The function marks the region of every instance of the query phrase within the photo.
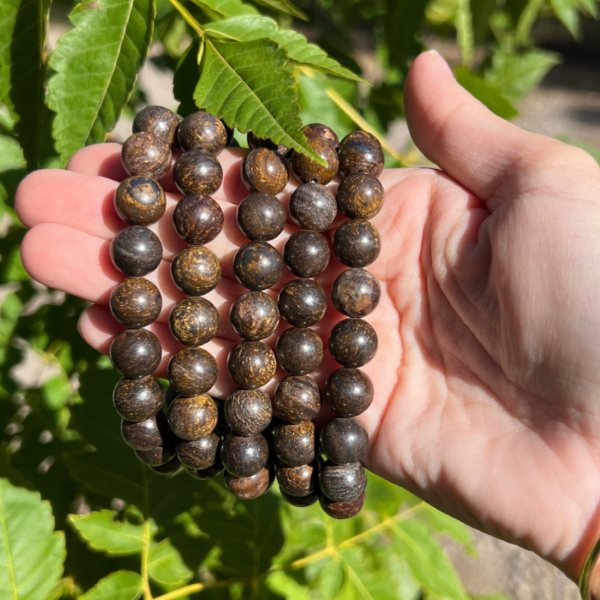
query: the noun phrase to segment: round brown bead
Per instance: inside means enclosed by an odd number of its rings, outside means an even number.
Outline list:
[[[330,376],[325,385],[325,397],[329,407],[341,417],[353,417],[359,415],[368,409],[373,399],[374,391],[373,385],[370,378],[361,370],[354,368],[343,368],[336,371]]]
[[[242,179],[247,189],[252,192],[264,192],[272,194],[276,194],[284,190],[289,178],[289,176],[287,164],[283,158],[275,152],[266,148],[259,147],[249,152],[244,159],[242,163],[241,170]]]
[[[217,407],[211,397],[206,394],[202,394],[194,397],[180,397],[174,400],[169,408],[168,415],[169,424],[172,431],[175,435],[184,440],[191,441],[198,440],[211,434],[217,425],[218,413]]]
[[[322,287],[316,282],[310,279],[294,279],[284,286],[280,293],[278,303],[280,314],[287,322],[296,327],[306,327],[314,325],[324,316],[327,306],[327,297]]]
[[[336,198],[339,209],[343,214],[351,219],[369,219],[377,215],[383,206],[384,194],[383,186],[376,178],[364,173],[356,173],[346,177],[342,182],[338,188]]]
[[[321,397],[319,387],[315,381],[310,377],[306,376],[290,376],[283,379],[278,385],[275,391],[273,402],[273,409],[276,416],[292,424],[297,424],[314,419],[318,413],[321,407]]]
[[[341,174],[345,177],[355,173],[362,172],[377,178],[383,172],[385,161],[383,151],[380,143],[374,135],[363,131],[356,131],[347,135],[341,142],[339,152],[339,169]]]
[[[264,339],[273,334],[276,329],[279,322],[279,311],[276,300],[264,292],[254,292],[250,291],[245,293],[238,297],[232,305],[230,312],[230,321],[236,333],[247,340],[256,341]]]
[[[218,372],[216,360],[210,353],[201,348],[183,348],[176,353],[171,359],[169,363],[168,370],[169,380],[172,386],[181,394],[185,396],[192,397],[206,392],[212,388],[217,379]]]
[[[226,472],[224,479],[226,486],[233,495],[242,500],[249,500],[257,498],[266,492],[269,488],[272,482],[272,469],[265,467],[255,474],[249,477],[236,477]]]
[[[280,201],[272,194],[256,192],[250,195],[242,201],[237,210],[237,223],[244,236],[254,241],[268,241],[277,237],[283,230],[286,223],[286,213],[284,208]]]
[[[266,148],[272,150],[276,152],[283,157],[283,156],[287,155],[290,150],[288,147],[283,144],[276,144],[271,140],[267,138],[260,138],[254,135],[254,133],[250,131],[247,135],[247,141],[248,147],[251,151],[257,148]]]
[[[166,208],[166,196],[161,186],[155,181],[146,177],[130,177],[119,184],[115,193],[114,204],[118,216],[127,223],[131,225],[148,225],[156,222],[164,215]]]
[[[209,195],[219,189],[223,180],[223,173],[222,168],[217,158],[212,154],[200,149],[196,149],[182,154],[176,161],[173,172],[173,176],[176,186],[184,195],[189,196],[198,194]]]
[[[172,278],[176,286],[185,293],[191,296],[201,296],[214,289],[220,281],[222,273],[220,262],[214,253],[209,249],[203,246],[188,246],[181,250],[173,259],[171,267]]]
[[[164,465],[173,459],[175,455],[175,450],[173,444],[167,443],[148,450],[136,450],[135,453],[139,460],[145,464],[152,467]]]
[[[321,431],[320,438],[320,447],[323,454],[331,461],[336,464],[342,465],[359,462],[367,451],[369,439],[368,433],[362,424],[357,420],[353,418],[333,418],[325,425]]]
[[[187,196],[179,201],[173,213],[173,221],[175,229],[178,235],[189,244],[196,245],[206,244],[216,238],[223,228],[224,222],[223,211],[217,202],[209,196],[201,195]]]
[[[245,436],[236,435],[232,433],[228,435],[222,443],[220,457],[226,471],[236,477],[249,477],[256,474],[266,466],[269,456],[269,449],[266,439],[260,434]]]
[[[210,468],[217,460],[220,441],[220,437],[216,433],[212,432],[207,435],[199,439],[191,441],[178,441],[175,446],[178,457],[183,466],[189,469],[200,470]]]
[[[283,251],[283,259],[287,268],[297,277],[308,278],[315,277],[324,271],[329,263],[330,257],[330,250],[326,240],[323,235],[314,231],[300,231],[292,235],[286,242]]]
[[[110,296],[110,308],[113,315],[118,322],[129,328],[141,328],[155,321],[158,317],[162,308],[162,299],[158,288],[151,282],[143,278],[127,278],[116,286]]]
[[[302,497],[292,496],[286,493],[284,490],[280,489],[281,495],[283,500],[291,505],[295,507],[304,508],[308,507],[316,503],[319,499],[319,495],[317,491],[316,491],[311,494]]]
[[[145,132],[153,134],[161,138],[171,146],[175,144],[177,136],[177,129],[182,120],[181,116],[161,106],[148,106],[137,113],[133,123],[133,133]]]
[[[212,466],[204,469],[187,469],[188,474],[196,479],[203,480],[208,480],[212,479],[216,477],[223,472],[223,466],[219,458]]]
[[[335,233],[333,241],[333,252],[337,259],[343,264],[350,267],[357,268],[364,267],[374,262],[379,255],[381,248],[381,239],[378,231],[370,222],[363,219],[357,219],[348,221],[340,226]]]
[[[131,422],[124,419],[121,423],[121,431],[123,439],[128,445],[136,450],[150,450],[156,447],[169,443],[172,435],[170,431],[166,417],[161,410],[155,416],[140,422]]]
[[[158,237],[150,230],[143,226],[130,226],[119,232],[111,242],[110,250],[111,258],[115,267],[127,276],[136,277],[142,277],[155,270],[161,263],[163,251],[162,245]]]
[[[245,389],[256,389],[268,383],[275,373],[277,362],[274,354],[270,347],[263,343],[258,341],[242,341],[233,348],[228,359],[228,370],[231,377],[236,384]]]
[[[163,402],[163,391],[161,386],[157,380],[151,376],[147,376],[142,378],[132,379],[123,378],[116,385],[113,392],[113,404],[116,411],[122,418],[128,421],[137,422],[144,421],[153,417],[161,410]]]
[[[169,144],[161,138],[153,134],[144,132],[134,134],[128,138],[122,147],[121,156],[122,163],[124,168],[130,176],[139,176],[148,177],[156,180],[160,179],[166,175],[170,169],[172,157],[171,150]]]
[[[322,139],[330,144],[336,151],[340,145],[338,136],[332,129],[325,125],[318,123],[313,123],[305,126],[302,129],[307,138],[317,137]]]
[[[227,132],[223,122],[207,112],[197,112],[187,116],[179,126],[177,135],[179,144],[184,151],[188,151],[197,149],[201,149],[216,155],[222,151],[226,146],[227,142]]]
[[[162,465],[156,466],[152,466],[151,470],[160,475],[173,475],[181,471],[182,466],[177,456],[174,456],[170,461]]]
[[[113,341],[110,348],[109,356],[114,367],[126,377],[132,379],[146,376],[152,374],[158,367],[161,361],[162,351],[159,340],[153,333],[146,329],[127,329],[118,335]]]
[[[326,230],[333,222],[337,214],[337,204],[333,193],[326,187],[318,183],[309,182],[298,187],[293,193],[290,199],[289,208],[290,216],[293,222],[304,229],[319,231]]]
[[[265,242],[250,242],[239,249],[235,255],[233,267],[236,278],[244,287],[254,291],[260,291],[271,287],[276,284],[281,276],[283,268],[283,262],[280,254],[274,247]]]
[[[338,172],[339,162],[337,153],[335,149],[328,141],[315,137],[310,137],[306,140],[319,157],[327,163],[324,167],[307,156],[298,152],[294,151],[292,155],[291,164],[293,172],[297,179],[303,183],[313,182],[325,185],[334,179]]]
[[[376,277],[369,272],[363,269],[353,268],[341,273],[335,281],[331,293],[332,301],[336,309],[344,315],[354,318],[360,318],[366,316],[374,311],[379,302],[381,292],[379,283]]]
[[[288,465],[293,466],[298,466],[311,463],[315,458],[316,454],[315,433],[315,425],[310,421],[297,424],[282,423],[278,428],[274,437],[274,448],[279,459]]]
[[[345,502],[337,502],[332,500],[321,494],[319,497],[320,504],[323,511],[329,516],[336,519],[347,519],[356,516],[361,510],[365,501],[365,495],[364,492],[353,500]]]
[[[294,327],[285,331],[279,338],[276,345],[276,354],[279,365],[286,371],[292,375],[304,375],[313,371],[321,364],[323,357],[323,345],[320,336],[310,328],[298,328]]]
[[[200,346],[205,344],[216,336],[220,325],[220,317],[218,312],[212,303],[205,299],[200,297],[190,297],[184,299],[174,306],[170,314],[169,322],[171,331],[176,339],[187,346]]]
[[[224,413],[227,423],[233,432],[239,435],[246,436],[260,433],[268,427],[271,421],[273,412],[270,398],[268,394],[260,390],[250,390],[240,389],[235,391],[228,397],[224,407]]]
[[[360,462],[338,465],[328,461],[321,466],[319,473],[319,484],[322,493],[329,498],[337,502],[346,502],[354,499],[364,492],[367,483],[366,474],[364,468]]]
[[[370,361],[376,354],[378,343],[377,334],[371,325],[360,319],[345,319],[336,325],[332,331],[329,340],[329,350],[333,358],[344,367],[349,367],[354,368],[362,366]]]
[[[292,496],[301,497],[309,495],[315,491],[317,484],[317,465],[314,461],[313,463],[293,467],[285,465],[279,465],[276,469],[276,476],[281,490]]]

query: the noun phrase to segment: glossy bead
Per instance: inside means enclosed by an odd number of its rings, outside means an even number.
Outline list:
[[[171,146],[175,144],[177,136],[177,129],[182,120],[181,116],[161,106],[148,106],[141,110],[135,117],[133,124],[133,133],[145,132],[153,134],[161,138]]]
[[[335,281],[331,293],[332,301],[336,309],[344,315],[354,318],[359,318],[364,317],[373,312],[379,303],[381,291],[379,282],[376,277],[369,272],[363,269],[353,268],[341,273]]]
[[[155,416],[140,422],[131,422],[126,420],[122,420],[121,425],[121,431],[123,439],[128,445],[136,450],[150,450],[156,447],[170,442],[171,434],[166,417],[161,410]]]
[[[337,153],[334,147],[327,141],[323,139],[315,137],[310,137],[306,140],[320,158],[321,157],[326,163],[325,167],[321,165],[307,156],[298,152],[294,151],[292,155],[291,162],[292,169],[294,174],[299,181],[303,183],[313,182],[325,185],[334,179],[338,172],[339,162]]]
[[[344,367],[349,367],[354,368],[362,366],[370,361],[376,354],[378,343],[377,334],[371,325],[360,319],[345,319],[336,325],[332,331],[329,340],[329,350],[333,358]]]
[[[365,501],[365,495],[364,492],[353,500],[345,502],[337,502],[332,500],[321,494],[319,497],[320,504],[323,511],[329,516],[336,519],[347,519],[356,516],[361,510]]]
[[[274,393],[273,406],[274,415],[292,424],[297,424],[314,419],[318,413],[321,407],[321,396],[318,384],[311,377],[305,376],[290,376],[283,379],[278,385]]]
[[[319,499],[319,495],[317,491],[316,491],[311,494],[302,497],[292,496],[288,494],[282,489],[280,489],[281,496],[284,501],[295,507],[304,508],[308,507],[316,503]]]
[[[283,464],[278,466],[275,473],[280,489],[292,496],[301,497],[313,493],[317,485],[317,468],[316,461],[312,463],[293,467]]]
[[[333,193],[326,187],[318,183],[309,182],[298,187],[293,193],[290,199],[289,208],[290,216],[293,222],[304,229],[318,231],[322,231],[328,228],[333,222],[337,214],[337,204]]]
[[[212,303],[205,299],[200,297],[189,297],[181,301],[174,306],[170,314],[169,322],[171,331],[176,339],[187,346],[200,346],[205,344],[216,336],[220,325],[220,317],[218,312]]]
[[[357,268],[364,267],[374,262],[379,255],[381,248],[381,239],[378,231],[370,222],[363,219],[357,219],[348,221],[340,226],[336,231],[333,241],[333,252],[337,259],[343,264],[350,267]]]
[[[129,328],[141,328],[155,321],[158,317],[162,308],[162,299],[158,288],[151,282],[142,278],[127,278],[116,286],[110,296],[110,308],[113,315],[118,322]]]
[[[282,232],[286,222],[286,212],[280,201],[273,194],[256,192],[251,194],[240,203],[237,210],[237,222],[240,229],[244,236],[254,241],[268,241],[274,239]]]
[[[362,172],[377,178],[382,173],[385,161],[381,145],[377,138],[371,134],[363,131],[356,131],[347,135],[341,142],[339,152],[339,169],[342,176],[346,177],[351,174]]]
[[[235,255],[233,267],[236,278],[244,287],[254,291],[260,291],[271,287],[276,284],[281,276],[283,268],[283,262],[280,254],[274,247],[265,242],[250,242],[239,249]]]
[[[383,186],[376,178],[364,173],[358,173],[347,176],[338,187],[336,198],[339,209],[346,216],[351,219],[369,219],[377,215],[383,206],[384,194]]]
[[[121,157],[122,163],[124,168],[130,176],[141,176],[159,180],[167,174],[170,168],[172,156],[169,144],[161,138],[153,134],[144,132],[131,135],[122,146]]]
[[[166,196],[161,186],[155,180],[145,177],[131,177],[122,181],[115,192],[114,205],[118,216],[127,223],[131,225],[148,225],[156,222],[164,215],[166,208]]]
[[[233,432],[239,435],[246,436],[260,433],[268,427],[272,418],[272,404],[269,395],[263,391],[259,390],[250,390],[240,389],[235,391],[227,398],[224,408],[224,413],[227,423]]]
[[[268,383],[275,373],[277,362],[274,354],[270,347],[263,343],[258,341],[242,341],[233,348],[228,359],[228,370],[231,377],[236,384],[241,387],[247,389],[256,389]]]
[[[174,456],[170,461],[162,465],[156,466],[152,466],[151,470],[158,474],[163,475],[173,475],[181,471],[182,466],[177,456]]]
[[[222,168],[217,158],[212,154],[201,149],[197,149],[182,154],[176,161],[173,172],[173,178],[178,189],[186,196],[190,196],[198,194],[209,195],[218,190],[223,180],[223,173]]]
[[[276,345],[276,354],[278,363],[284,370],[292,375],[304,375],[313,371],[321,364],[323,357],[323,345],[320,336],[310,328],[298,328],[294,327],[285,331],[279,338]]]
[[[210,353],[201,348],[183,348],[176,353],[171,359],[168,366],[168,374],[170,383],[180,394],[190,397],[205,393],[212,388],[217,379],[218,372],[216,360]]]
[[[187,469],[188,474],[196,479],[203,480],[208,480],[212,479],[216,477],[223,472],[223,466],[219,458],[212,466],[204,469]]]
[[[364,468],[360,462],[356,462],[342,465],[338,465],[328,461],[321,466],[319,473],[319,484],[322,493],[332,500],[339,502],[346,502],[354,499],[359,496],[365,489],[367,481]]]
[[[314,325],[324,316],[327,306],[327,297],[322,287],[316,282],[310,279],[294,279],[284,286],[280,293],[278,303],[280,314],[287,322],[296,327],[306,327]]]
[[[188,151],[197,149],[201,149],[216,155],[226,147],[227,141],[227,131],[222,121],[210,114],[205,112],[197,112],[187,116],[179,126],[177,135],[179,144],[184,151]]]
[[[159,238],[150,230],[143,226],[130,226],[119,232],[111,242],[110,250],[111,258],[115,267],[127,276],[136,277],[142,277],[155,270],[159,265],[162,259],[163,249]]]
[[[305,126],[302,129],[307,138],[315,137],[320,138],[329,143],[336,151],[340,145],[338,136],[332,129],[325,125],[318,123],[313,123]]]
[[[334,463],[341,465],[359,462],[364,455],[368,447],[369,437],[367,432],[363,425],[357,420],[353,418],[333,418],[325,424],[321,431],[320,438],[320,447],[323,454]]]
[[[134,422],[144,421],[153,417],[161,410],[163,402],[163,393],[162,388],[158,381],[152,376],[147,376],[142,378],[134,379],[123,378],[116,385],[113,392],[113,404],[116,411],[123,419]]]
[[[283,259],[287,268],[297,277],[310,278],[315,277],[324,271],[329,263],[330,257],[330,250],[326,240],[323,235],[314,231],[299,231],[291,236],[285,244],[283,252]]]
[[[226,471],[236,477],[249,477],[256,474],[266,466],[269,456],[269,448],[266,440],[262,435],[258,434],[247,436],[234,435],[233,433],[228,435],[222,443],[220,457]]]
[[[369,408],[373,399],[374,391],[373,385],[370,378],[361,370],[353,368],[343,368],[338,370],[331,374],[325,385],[325,398],[330,408],[341,417],[353,417],[359,415]]]
[[[186,197],[179,201],[173,213],[173,224],[178,235],[189,244],[196,245],[206,244],[216,238],[223,228],[224,222],[223,211],[217,202],[209,196],[203,195],[195,195]]]
[[[267,138],[258,138],[254,133],[250,131],[247,135],[247,141],[248,147],[251,151],[257,148],[266,148],[274,151],[283,156],[287,155],[290,150],[288,147],[283,144],[276,144]]]
[[[232,326],[236,333],[247,340],[256,341],[264,339],[273,334],[276,329],[279,322],[279,310],[276,300],[264,292],[254,292],[250,291],[239,296],[232,305],[230,312],[230,319]]]
[[[148,450],[136,450],[135,453],[139,460],[145,464],[152,467],[167,464],[175,455],[175,450],[173,444],[167,443]]]
[[[173,259],[171,267],[171,272],[174,283],[183,292],[191,296],[202,296],[215,288],[221,279],[222,272],[219,260],[211,250],[203,246],[189,246],[182,249]]]
[[[126,377],[132,379],[146,376],[152,374],[158,367],[161,361],[162,351],[159,340],[153,333],[146,329],[127,329],[118,335],[113,341],[110,348],[109,356],[114,367]]]
[[[217,425],[218,413],[217,407],[211,397],[206,394],[202,394],[194,397],[180,397],[174,400],[169,408],[168,415],[169,424],[172,431],[176,436],[184,440],[191,441],[198,440],[211,434]]]
[[[269,488],[272,482],[272,470],[266,467],[250,477],[236,477],[227,472],[225,475],[225,483],[230,492],[239,499],[246,500],[254,499],[265,493]]]
[[[283,158],[275,152],[266,148],[259,147],[249,152],[243,160],[241,168],[241,174],[244,184],[249,191],[254,192],[264,192],[272,194],[276,194],[283,191],[288,181],[289,177],[287,164]]]
[[[276,453],[280,460],[290,466],[298,466],[311,463],[315,458],[316,454],[315,433],[315,425],[310,421],[297,424],[282,423],[278,428],[274,437],[274,448]]]
[[[188,469],[200,470],[210,468],[217,460],[220,441],[220,436],[213,432],[199,439],[191,441],[185,441],[181,440],[176,443],[175,448],[180,461]]]

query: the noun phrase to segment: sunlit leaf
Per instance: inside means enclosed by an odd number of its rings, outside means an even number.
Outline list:
[[[143,581],[139,574],[129,571],[119,571],[109,575],[101,580],[91,589],[87,591],[84,595],[80,596],[80,600],[135,600],[140,597],[142,593]]]
[[[309,17],[290,0],[254,0],[259,4],[275,10],[282,13],[307,21]]]
[[[204,11],[211,20],[216,20],[234,17],[242,15],[259,15],[258,10],[252,5],[244,3],[240,0],[191,0]]]
[[[150,577],[155,582],[167,586],[181,587],[191,579],[193,574],[186,565],[177,549],[171,544],[169,540],[165,540],[152,545],[150,549],[148,567]]]

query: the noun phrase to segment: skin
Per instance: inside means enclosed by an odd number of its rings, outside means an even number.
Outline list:
[[[373,405],[360,418],[371,436],[365,467],[413,491],[431,504],[486,532],[532,549],[575,579],[600,528],[600,308],[600,169],[587,153],[548,138],[527,133],[491,114],[456,83],[440,56],[428,52],[415,60],[406,83],[405,108],[412,137],[424,154],[442,169],[389,170],[380,177],[387,193],[383,209],[372,221],[382,235],[382,253],[369,269],[381,281],[381,300],[377,310],[366,318],[379,332],[379,355],[363,368],[376,385]],[[83,149],[72,158],[67,171],[42,171],[27,176],[17,192],[17,213],[31,229],[22,244],[24,267],[36,280],[95,302],[81,317],[80,330],[87,342],[104,353],[120,329],[106,307],[111,290],[122,277],[109,263],[108,242],[123,225],[113,211],[111,193],[126,175],[119,164],[120,145],[106,144]],[[233,390],[224,361],[236,338],[227,323],[226,311],[243,288],[234,282],[231,266],[234,251],[245,239],[235,232],[234,208],[247,194],[239,177],[241,151],[224,151],[220,156],[225,175],[224,185],[214,195],[225,211],[227,232],[208,245],[223,262],[224,280],[206,297],[222,312],[219,336],[205,346],[219,361],[220,379],[211,393],[223,398]],[[159,374],[163,376],[169,355],[177,349],[166,323],[171,305],[182,297],[169,280],[169,260],[182,244],[169,223],[176,195],[170,174],[163,181],[169,195],[167,214],[153,229],[159,232],[166,251],[162,266],[149,276],[162,289],[164,309],[159,321],[151,326],[166,350]],[[324,336],[342,316],[331,307],[316,330]],[[317,280],[328,289],[342,267],[334,261]],[[320,385],[336,366],[327,355],[316,375]],[[296,228],[289,224],[273,243],[279,249]],[[282,197],[284,204],[298,182],[290,182]],[[270,392],[283,375],[280,371],[266,389]],[[326,234],[331,238],[340,218]],[[279,288],[290,278],[282,276]]]

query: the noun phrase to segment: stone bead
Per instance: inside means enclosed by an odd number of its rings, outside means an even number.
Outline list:
[[[178,235],[189,244],[196,245],[206,244],[216,238],[223,228],[224,222],[223,211],[217,202],[209,196],[203,195],[195,195],[186,197],[179,201],[173,213],[173,224]]]
[[[318,413],[321,407],[321,396],[319,387],[315,381],[309,376],[290,376],[283,379],[278,385],[274,393],[273,406],[274,415],[292,424],[297,424],[313,420]]]
[[[247,135],[247,139],[248,147],[251,151],[257,148],[266,148],[274,151],[278,153],[282,157],[287,155],[290,151],[288,147],[283,144],[276,144],[271,140],[267,138],[258,138],[254,133],[250,131]]]
[[[331,374],[325,385],[325,398],[330,408],[337,414],[342,417],[353,417],[361,414],[369,408],[373,399],[374,391],[373,385],[370,378],[361,370],[353,368],[343,368],[338,370]]]
[[[221,279],[222,272],[219,260],[211,250],[203,246],[188,246],[181,250],[173,259],[171,267],[171,272],[174,283],[183,292],[191,296],[202,296],[215,288]]]
[[[236,477],[249,477],[256,474],[266,466],[269,456],[269,448],[266,440],[262,435],[258,434],[247,436],[234,435],[233,433],[228,435],[222,443],[220,457],[226,471]]]
[[[252,192],[264,192],[272,194],[280,193],[285,187],[288,181],[289,176],[287,164],[284,158],[272,150],[260,147],[249,152],[243,160],[241,168],[241,174],[243,182],[247,189]]]
[[[286,223],[286,212],[282,204],[273,194],[256,192],[251,194],[240,203],[237,210],[237,222],[240,229],[244,236],[254,241],[268,241],[277,237],[283,230]]]
[[[173,401],[169,408],[168,415],[169,424],[172,431],[177,437],[187,441],[191,441],[198,440],[207,436],[212,433],[217,424],[218,416],[218,410],[216,405],[212,398],[206,394],[202,394],[194,397],[180,397]]]
[[[223,472],[223,466],[219,458],[213,465],[204,469],[187,469],[188,474],[196,479],[203,480],[208,480],[213,479],[219,475]]]
[[[352,268],[341,273],[335,281],[333,285],[331,295],[333,304],[338,311],[347,316],[354,318],[359,318],[364,317],[373,312],[379,303],[381,292],[379,283],[376,277],[366,270],[357,268]]]
[[[271,421],[273,412],[271,400],[268,394],[260,390],[252,390],[240,389],[235,391],[228,397],[224,407],[224,413],[227,423],[233,432],[239,435],[246,436],[260,433],[268,427]]]
[[[342,465],[338,465],[328,461],[321,466],[319,473],[319,484],[322,493],[330,499],[339,502],[346,502],[354,499],[364,492],[367,483],[366,474],[364,468],[360,462],[356,462]]]
[[[295,176],[300,182],[305,183],[312,182],[319,183],[324,185],[332,181],[337,174],[339,165],[338,155],[334,147],[327,141],[323,139],[315,137],[310,137],[306,140],[320,158],[321,157],[326,163],[326,167],[321,165],[307,156],[298,152],[294,151],[292,155],[291,162],[292,169]]]
[[[325,125],[318,123],[313,123],[305,126],[302,129],[307,138],[317,137],[322,139],[330,144],[336,151],[340,145],[338,136],[332,129]]]
[[[281,490],[292,496],[301,497],[306,496],[314,492],[317,486],[317,464],[314,460],[312,463],[293,467],[282,464],[277,467],[275,472],[277,480]]]
[[[121,426],[121,431],[123,439],[128,445],[136,450],[150,450],[156,447],[170,442],[171,434],[166,416],[160,410],[155,416],[140,422],[133,422],[122,419]]]
[[[362,366],[370,361],[376,354],[378,343],[377,335],[374,329],[371,325],[360,319],[345,319],[336,325],[332,331],[329,340],[329,349],[332,357],[343,366],[353,368]]]
[[[338,188],[336,198],[339,209],[346,216],[351,219],[369,219],[377,215],[383,206],[384,194],[383,186],[376,178],[364,173],[356,173],[346,177],[342,182]]]
[[[278,428],[274,437],[274,448],[276,453],[280,460],[290,466],[299,466],[313,462],[316,456],[315,427],[311,421],[296,424],[283,423]]]
[[[357,420],[353,418],[333,418],[325,424],[320,433],[320,447],[323,454],[331,461],[336,464],[342,465],[359,462],[367,451],[369,439],[368,433],[362,424]]]
[[[322,287],[316,281],[309,279],[294,279],[284,286],[279,295],[278,305],[280,314],[287,322],[296,327],[308,327],[317,323],[325,314],[327,307],[327,297]]]
[[[365,495],[364,492],[353,500],[345,502],[337,502],[332,500],[321,494],[319,497],[320,504],[323,511],[329,516],[336,519],[347,519],[356,516],[361,510],[365,501]]]
[[[339,168],[341,175],[345,177],[355,173],[362,172],[377,178],[383,172],[385,160],[381,145],[377,138],[371,134],[363,131],[355,131],[347,135],[341,142],[339,152]]]
[[[264,339],[273,334],[277,327],[279,322],[279,310],[276,300],[264,292],[254,292],[250,291],[239,296],[232,305],[230,312],[230,319],[232,326],[236,333],[247,340],[256,341]]]
[[[250,242],[239,249],[235,255],[233,267],[236,278],[244,287],[254,291],[260,291],[271,287],[276,284],[281,276],[283,268],[283,262],[280,254],[274,247],[265,242]]]
[[[145,464],[152,467],[156,466],[160,466],[165,464],[172,460],[175,455],[174,445],[170,443],[167,443],[148,450],[136,450],[135,453],[139,460]]]
[[[176,443],[175,449],[181,463],[188,469],[200,470],[210,468],[218,459],[218,453],[220,441],[220,436],[213,432],[199,439],[191,441],[185,441],[181,440]]]
[[[151,467],[151,470],[160,475],[173,475],[181,471],[182,466],[177,456],[174,456],[171,460],[163,465],[155,466]]]
[[[121,156],[122,163],[124,168],[130,176],[141,176],[159,180],[167,174],[171,165],[172,156],[169,144],[161,138],[153,134],[144,132],[134,134],[128,138],[122,147]]]
[[[222,183],[223,179],[223,173],[222,168],[217,158],[212,154],[201,149],[197,149],[182,154],[176,161],[173,172],[173,178],[178,189],[186,196],[190,196],[198,194],[209,195],[218,190]]]
[[[277,362],[274,354],[270,347],[263,343],[258,341],[242,341],[233,348],[228,359],[228,370],[231,377],[236,384],[245,389],[256,389],[268,383],[275,373]]]
[[[236,477],[227,472],[224,478],[226,486],[233,495],[242,500],[249,500],[257,498],[266,492],[269,488],[272,482],[272,469],[265,467],[255,474],[249,477]]]
[[[278,363],[284,370],[292,375],[304,375],[313,371],[321,364],[323,357],[323,344],[319,335],[310,328],[300,328],[294,327],[285,331],[279,338],[276,345],[276,354]]]
[[[111,242],[110,251],[112,262],[118,270],[130,277],[143,277],[156,269],[161,263],[163,251],[162,245],[155,233],[143,226],[130,226],[119,232]]]
[[[114,203],[115,209],[119,217],[130,225],[149,225],[156,222],[164,215],[166,208],[166,196],[161,186],[155,180],[145,177],[131,177],[122,181],[115,192]]]
[[[316,503],[319,499],[319,495],[316,491],[311,494],[302,497],[292,496],[288,494],[282,489],[280,489],[281,496],[284,501],[295,507],[304,508],[308,507]]]
[[[295,275],[302,278],[310,278],[315,277],[324,271],[329,264],[330,256],[330,250],[326,240],[323,235],[314,231],[299,231],[291,236],[285,244],[283,252],[283,259],[287,268]]]
[[[147,329],[127,329],[121,333],[113,340],[109,352],[109,356],[114,367],[126,377],[132,379],[146,376],[152,374],[159,366],[162,355],[161,345],[157,337]]]
[[[177,130],[179,125],[183,119],[180,115],[174,113],[168,109],[160,106],[148,106],[141,110],[135,117],[133,124],[133,133],[145,132],[153,134],[161,138],[171,146],[175,144],[177,137]]]
[[[316,231],[322,231],[327,229],[333,222],[337,214],[337,204],[333,193],[326,187],[318,183],[309,182],[298,187],[293,193],[290,199],[289,208],[290,216],[293,222],[304,229]]]
[[[179,126],[177,135],[179,144],[184,151],[200,149],[215,155],[219,153],[226,147],[227,141],[227,131],[222,121],[208,113],[202,111],[188,115]]]
[[[129,278],[116,285],[110,297],[110,310],[117,321],[129,328],[137,329],[148,325],[157,319],[162,309],[162,299],[158,288],[151,282],[143,278]]]
[[[207,343],[216,336],[220,325],[220,317],[218,312],[212,303],[205,299],[200,297],[188,297],[176,304],[171,311],[169,322],[171,331],[175,338],[187,346],[200,346]]]
[[[201,348],[183,348],[176,353],[171,359],[168,366],[168,374],[171,385],[181,394],[188,397],[191,397],[203,394],[212,388],[217,379],[218,372],[216,360],[210,353]]]
[[[161,410],[163,402],[163,391],[159,382],[153,376],[147,376],[142,378],[134,379],[123,378],[116,385],[113,392],[113,404],[116,411],[122,418],[128,421],[137,422],[144,421],[153,417]]]
[[[336,230],[333,241],[333,252],[337,259],[343,264],[350,267],[357,268],[368,266],[376,260],[380,253],[381,249],[381,239],[378,231],[370,222],[363,219],[358,219],[345,222]]]

